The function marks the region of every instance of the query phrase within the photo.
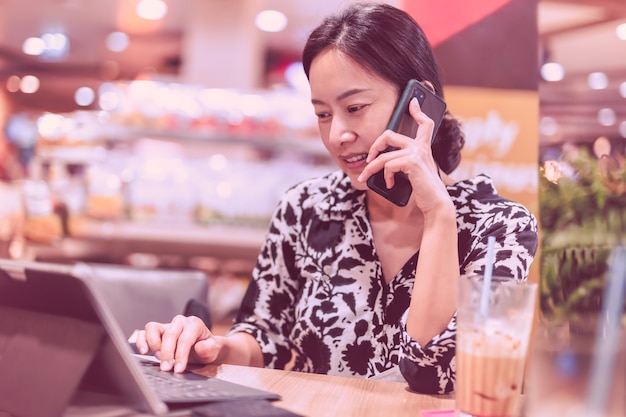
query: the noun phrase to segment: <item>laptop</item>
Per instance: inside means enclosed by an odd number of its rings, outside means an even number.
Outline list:
[[[113,398],[137,410],[155,415],[170,415],[209,402],[242,399],[280,400],[280,395],[240,384],[192,373],[176,374],[160,371],[154,362],[133,353],[131,348],[109,307],[92,283],[94,272],[88,264],[78,263],[72,265],[0,259],[0,393],[0,411],[24,417],[50,417],[61,416],[68,405],[78,397],[80,393],[101,395],[105,398]],[[174,386],[192,380],[207,395],[203,397],[183,397],[174,395],[181,389]],[[165,391],[169,389],[163,378],[174,380],[171,394],[159,396],[152,380],[156,378]],[[183,395],[190,390],[182,388]]]

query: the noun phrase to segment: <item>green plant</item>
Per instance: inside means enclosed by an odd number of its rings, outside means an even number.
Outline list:
[[[539,196],[542,242],[540,281],[540,307],[544,316],[569,319],[599,311],[602,303],[603,290],[608,266],[607,262],[610,251],[615,245],[626,241],[626,165],[622,159],[615,157],[594,158],[585,148],[576,148],[564,153],[563,160],[544,164],[540,178],[540,192]]]

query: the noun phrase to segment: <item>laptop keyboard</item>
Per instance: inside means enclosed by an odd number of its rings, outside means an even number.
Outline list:
[[[157,363],[146,361],[141,361],[141,368],[145,376],[148,383],[157,395],[163,402],[170,403],[185,403],[214,401],[218,399],[238,397],[243,395],[239,392],[233,391],[222,388],[216,387],[215,380],[211,378],[190,372],[185,372],[181,374],[161,371]]]

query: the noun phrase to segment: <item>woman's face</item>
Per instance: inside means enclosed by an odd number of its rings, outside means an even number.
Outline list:
[[[365,160],[372,143],[385,129],[397,100],[398,92],[393,84],[373,73],[369,72],[350,58],[333,49],[328,49],[319,54],[312,62],[309,74],[312,101],[318,120],[318,125],[323,143],[336,163],[350,178],[357,189],[367,189],[366,185],[356,180],[366,164]]]

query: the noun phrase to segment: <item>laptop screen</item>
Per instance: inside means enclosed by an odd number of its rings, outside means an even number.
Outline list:
[[[147,387],[126,340],[112,314],[90,282],[90,268],[84,264],[66,265],[0,259],[0,305],[2,316],[0,320],[0,391],[4,393],[15,392],[15,395],[1,395],[0,409],[29,417],[59,416],[78,388],[83,386],[122,396],[121,401],[136,408],[158,414],[166,413],[169,408]]]

